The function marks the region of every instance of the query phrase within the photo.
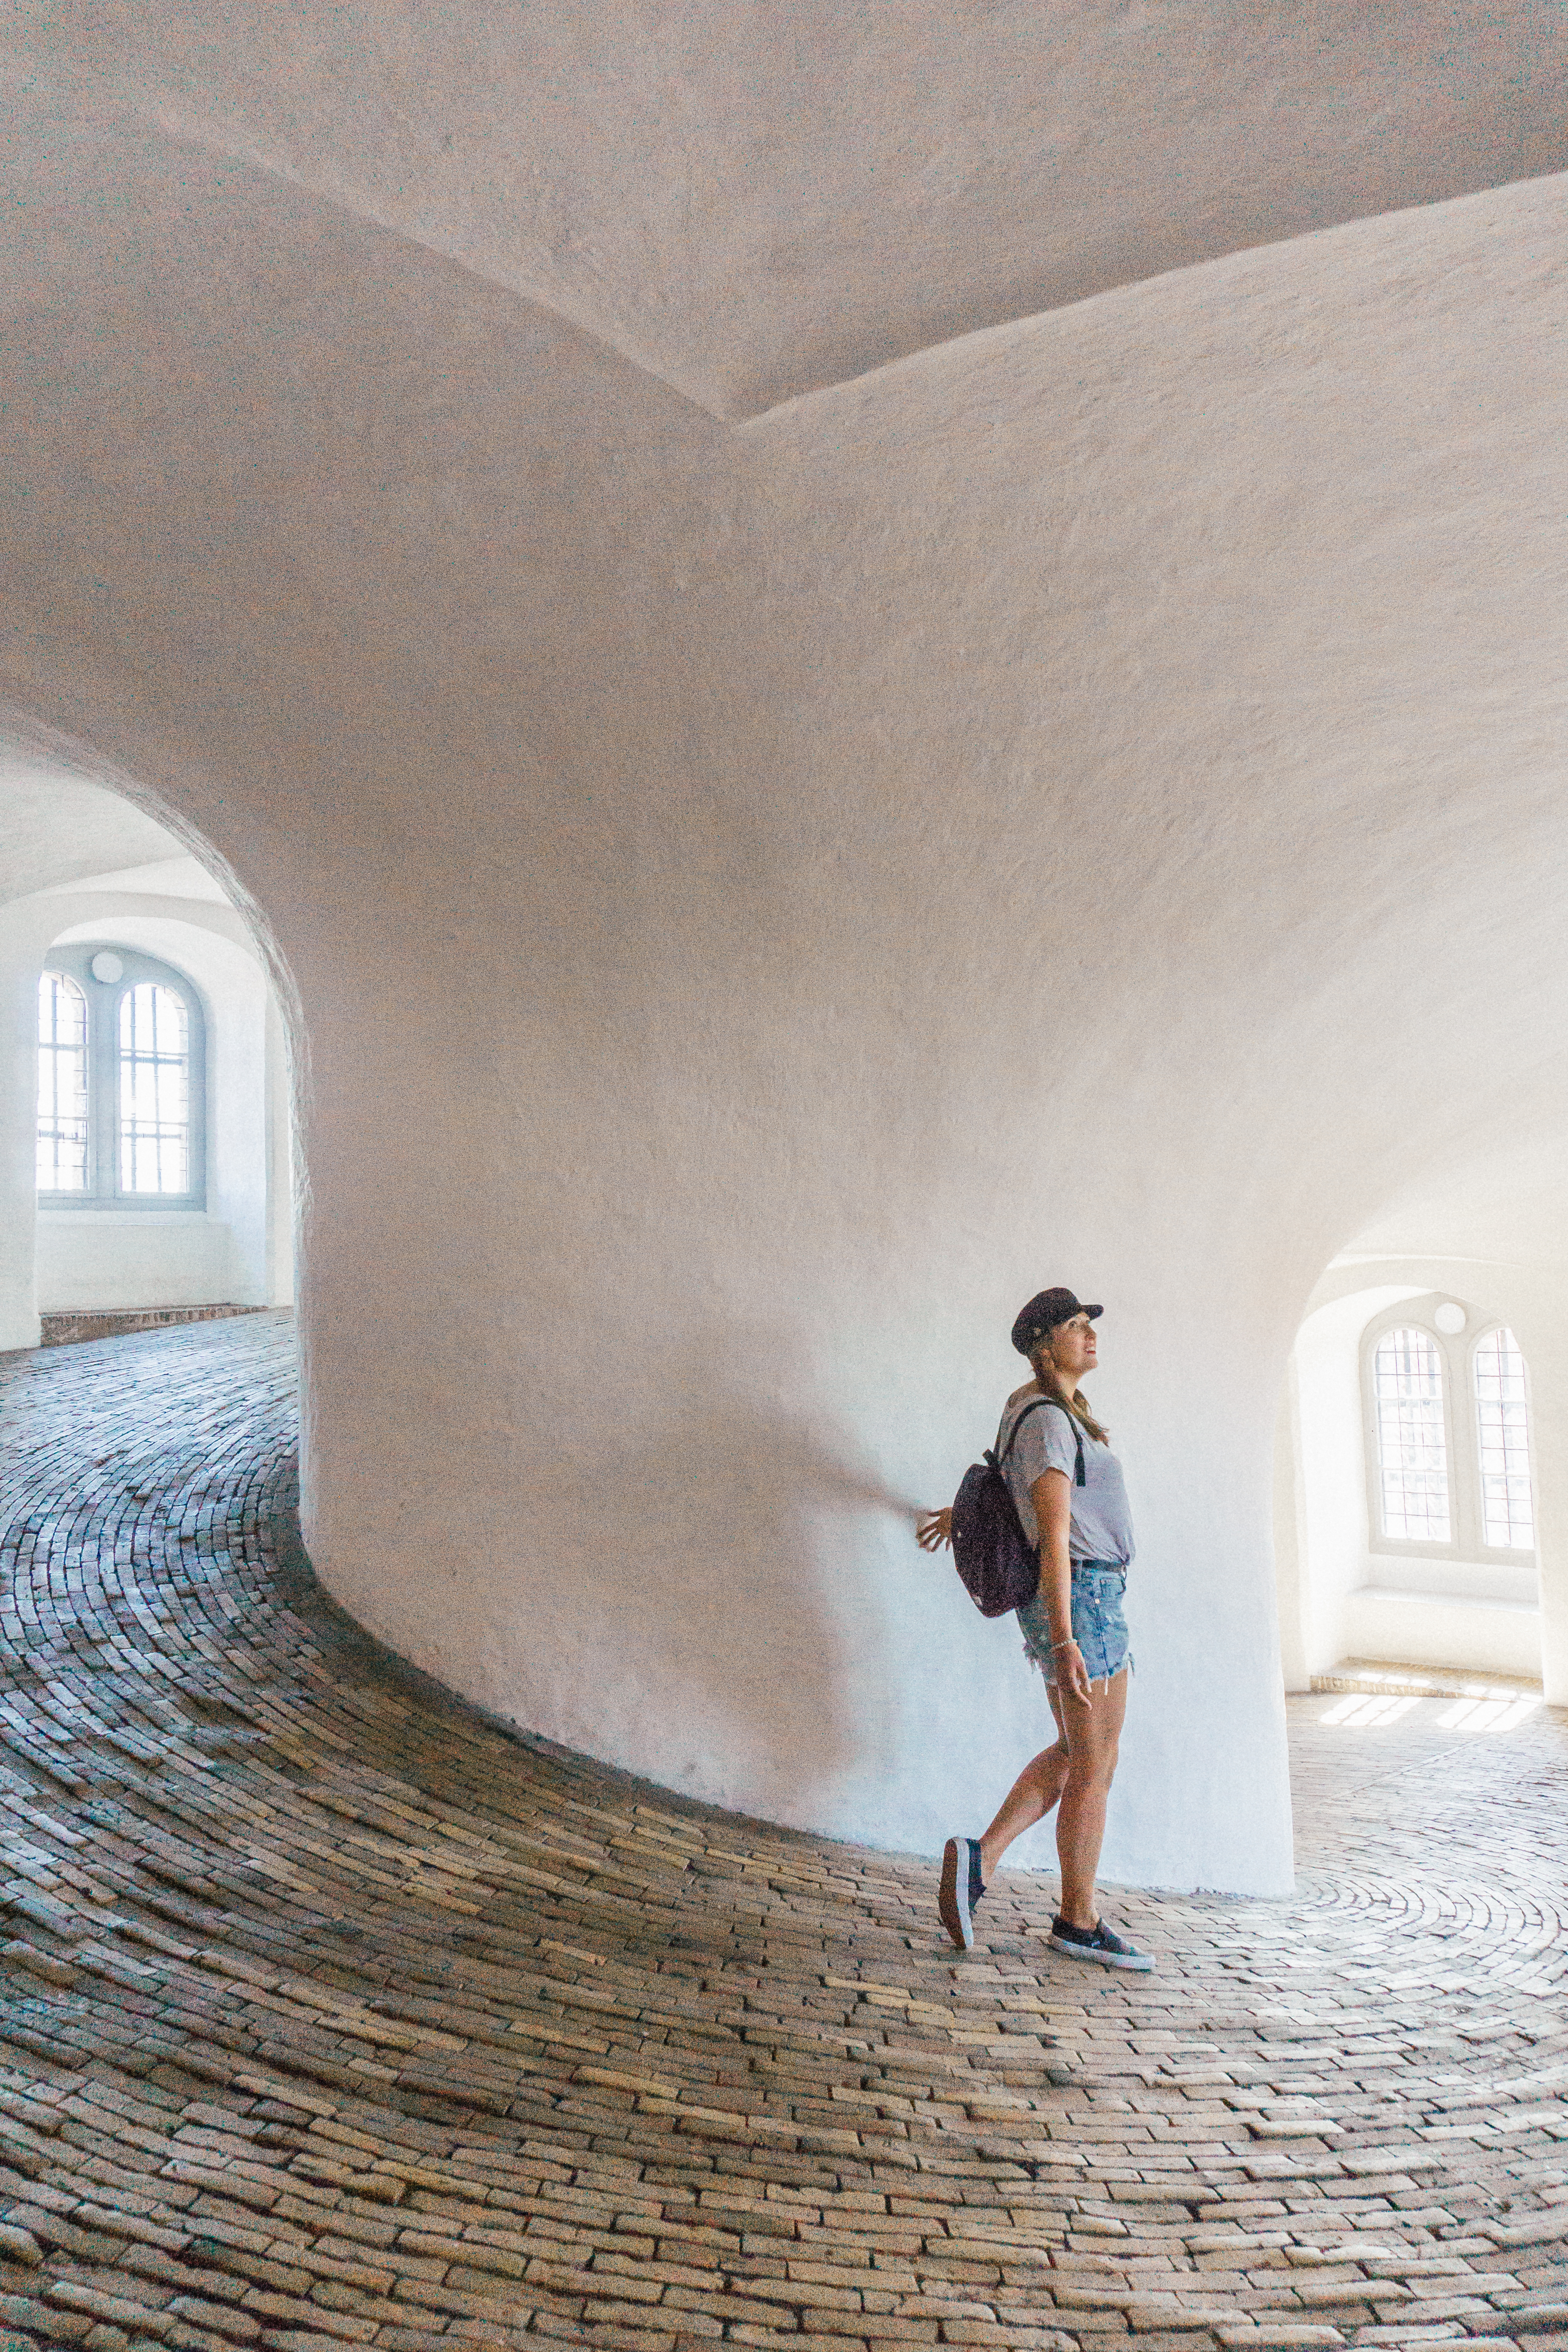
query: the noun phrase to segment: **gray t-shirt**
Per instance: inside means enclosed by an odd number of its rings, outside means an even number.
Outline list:
[[[1040,1538],[1030,1487],[1048,1469],[1060,1469],[1068,1476],[1070,1502],[1069,1558],[1129,1563],[1135,1556],[1131,1515],[1121,1464],[1110,1448],[1092,1438],[1063,1409],[1049,1403],[1029,1412],[1038,1397],[1026,1394],[1005,1409],[996,1441],[997,1458],[1025,1413],[1017,1438],[1003,1463],[1004,1473],[1028,1540],[1037,1546]],[[1076,1486],[1076,1436],[1082,1434],[1085,1486]]]

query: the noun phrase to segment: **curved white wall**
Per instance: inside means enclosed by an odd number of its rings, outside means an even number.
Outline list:
[[[980,1624],[947,1569],[913,1549],[911,1507],[946,1496],[1018,1371],[1005,1334],[1019,1300],[1049,1279],[1108,1301],[1099,1401],[1127,1461],[1142,1545],[1130,1601],[1139,1669],[1106,1861],[1110,1876],[1268,1891],[1291,1868],[1270,1534],[1275,1403],[1291,1336],[1318,1271],[1413,1171],[1520,1110],[1568,1129],[1562,1069],[1542,1065],[1544,1012],[1568,996],[1559,907],[1558,625],[1536,587],[1559,556],[1567,436],[1553,250],[1568,208],[1555,182],[1472,199],[1225,261],[942,347],[730,432],[558,320],[242,166],[102,127],[37,173],[72,234],[16,254],[70,326],[58,348],[20,344],[6,394],[23,483],[0,663],[23,723],[55,726],[202,832],[262,908],[297,988],[310,1055],[304,1311],[308,1541],[324,1580],[370,1626],[439,1676],[514,1720],[706,1797],[831,1831],[920,1846],[984,1818],[1047,1722],[1011,1632]]]

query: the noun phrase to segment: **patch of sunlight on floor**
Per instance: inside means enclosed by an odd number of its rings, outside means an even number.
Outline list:
[[[1422,1702],[1415,1696],[1400,1696],[1385,1694],[1353,1694],[1340,1700],[1319,1718],[1323,1724],[1361,1727],[1388,1724],[1399,1719]]]
[[[1527,1719],[1544,1702],[1528,1695],[1513,1700],[1465,1698],[1454,1703],[1437,1717],[1440,1728],[1461,1728],[1468,1732],[1510,1731]]]
[[[1431,1696],[1352,1694],[1338,1698],[1318,1719],[1321,1725],[1357,1729],[1388,1727],[1415,1709],[1437,1710],[1434,1727],[1476,1733],[1512,1730],[1526,1721],[1544,1703],[1542,1698],[1528,1695],[1515,1698],[1474,1695],[1448,1701]]]

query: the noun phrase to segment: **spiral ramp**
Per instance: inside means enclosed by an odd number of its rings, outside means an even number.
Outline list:
[[[621,2347],[1006,2346],[1568,2344],[1568,1740],[1563,1717],[1536,1706],[1476,1724],[1429,1700],[1365,1721],[1321,1697],[1292,1703],[1300,1884],[1288,1903],[1129,1894],[1115,1907],[1161,1962],[1152,1978],[1093,1979],[1045,1950],[1050,1883],[1014,1873],[989,1896],[977,1951],[957,1963],[934,1928],[931,1867],[721,1814],[503,1730],[378,1651],[315,1586],[295,1532],[294,1337],[287,1317],[265,1316],[0,1360],[6,1470],[0,1549],[0,1790],[5,1853],[0,1981],[0,2345],[317,2347],[582,2343]]]

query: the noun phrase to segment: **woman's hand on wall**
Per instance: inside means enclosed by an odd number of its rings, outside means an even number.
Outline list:
[[[930,1553],[951,1545],[952,1514],[950,1507],[923,1514],[917,1522],[916,1536],[921,1548]]]

